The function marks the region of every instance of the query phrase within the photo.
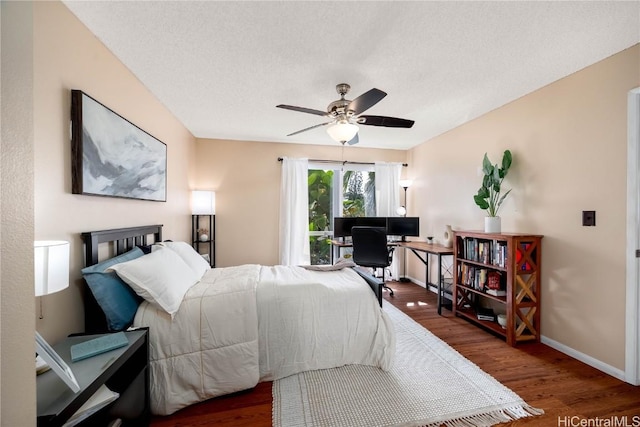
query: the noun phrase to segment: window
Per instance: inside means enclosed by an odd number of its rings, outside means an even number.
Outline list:
[[[338,169],[325,169],[319,164],[310,164],[308,174],[309,198],[309,220],[311,264],[315,265],[330,264],[331,259],[330,254],[331,249],[330,240],[333,234],[333,217],[338,216],[352,217],[369,216],[375,216],[375,174],[372,166],[350,165],[345,165],[344,170]]]

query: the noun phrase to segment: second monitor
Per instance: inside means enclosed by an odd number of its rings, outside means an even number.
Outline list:
[[[401,236],[404,242],[406,236],[420,236],[419,223],[419,217],[387,217],[387,235],[392,236]]]

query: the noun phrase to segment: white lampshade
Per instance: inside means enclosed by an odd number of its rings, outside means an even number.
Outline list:
[[[400,180],[399,183],[401,188],[407,188],[411,186],[412,182],[412,180]]]
[[[215,192],[211,191],[192,191],[192,215],[215,215]]]
[[[397,208],[396,213],[401,216],[407,215],[406,214],[407,212],[405,207],[403,206],[401,206]]]
[[[69,242],[63,241],[34,241],[34,262],[35,284],[35,295],[40,296],[54,293],[59,291],[68,287],[69,283]]]
[[[346,122],[339,122],[327,128],[327,132],[334,141],[343,143],[351,140],[355,136],[359,129],[356,125],[350,123]]]

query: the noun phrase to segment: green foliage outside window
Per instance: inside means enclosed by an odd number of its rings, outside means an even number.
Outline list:
[[[346,171],[344,175],[343,186],[343,192],[344,196],[343,205],[343,217],[352,217],[375,216],[375,172],[368,172],[367,180],[364,181],[365,173],[356,171]]]
[[[332,230],[333,212],[332,202],[334,189],[333,185],[335,170],[308,170],[309,204],[309,232],[328,232]],[[342,184],[343,198],[341,216],[348,217],[375,216],[375,172],[345,171]],[[330,255],[331,247],[329,235],[315,236],[311,235],[310,241],[311,265],[323,265],[330,264]]]
[[[332,187],[334,171],[330,170],[326,171],[320,170],[309,170],[308,177],[309,199],[309,231],[329,231],[331,227],[332,213]],[[315,265],[330,264],[330,252],[331,248],[329,238],[325,236],[310,236],[311,265]]]

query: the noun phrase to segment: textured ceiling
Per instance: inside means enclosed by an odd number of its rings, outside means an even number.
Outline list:
[[[375,86],[389,95],[365,113],[416,120],[411,130],[360,126],[360,147],[408,149],[535,90],[640,42],[640,2],[452,2],[342,2],[164,1],[64,1],[67,6],[196,137],[334,145],[322,127],[290,137],[286,134],[326,121],[322,117],[275,108],[276,104],[287,104],[322,110],[339,97],[334,86],[343,82],[351,84],[350,100]]]

